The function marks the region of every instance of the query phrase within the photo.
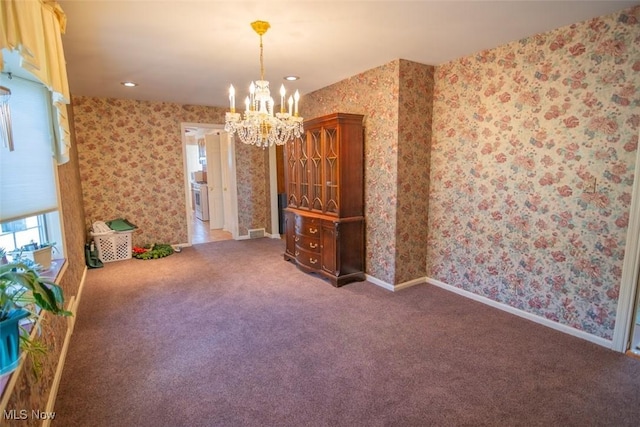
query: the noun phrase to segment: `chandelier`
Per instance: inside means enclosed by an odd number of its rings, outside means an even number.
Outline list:
[[[288,98],[288,112],[285,111],[285,89],[283,84],[280,89],[280,112],[274,115],[274,99],[270,96],[269,82],[264,79],[263,50],[262,36],[271,27],[267,21],[256,21],[250,24],[253,29],[260,37],[260,80],[250,83],[249,94],[245,100],[245,111],[243,116],[235,111],[235,90],[232,84],[229,89],[230,111],[225,114],[225,129],[230,135],[237,134],[242,142],[264,148],[275,144],[282,145],[294,137],[300,137],[303,132],[303,118],[298,116],[298,104],[300,96],[298,92]]]

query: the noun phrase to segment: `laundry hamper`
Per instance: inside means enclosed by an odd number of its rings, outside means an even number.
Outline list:
[[[92,234],[96,248],[98,252],[98,258],[104,263],[130,259],[132,258],[132,239],[131,237],[133,230],[129,231],[125,231],[99,234],[93,233]]]

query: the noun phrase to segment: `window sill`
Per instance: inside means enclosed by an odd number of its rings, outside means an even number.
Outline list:
[[[53,259],[51,263],[51,267],[48,269],[40,272],[40,276],[57,284],[59,283],[66,269],[67,265],[66,259],[63,258],[59,259]]]

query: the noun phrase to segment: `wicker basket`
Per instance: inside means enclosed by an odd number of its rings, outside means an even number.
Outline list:
[[[101,261],[105,263],[129,259],[132,259],[132,238],[131,240],[132,231],[125,231],[121,232],[118,232],[102,234],[92,234],[96,248],[98,252],[98,256]]]

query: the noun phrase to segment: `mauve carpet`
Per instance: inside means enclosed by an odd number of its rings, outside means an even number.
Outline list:
[[[196,245],[164,259],[119,261],[88,272],[56,403],[54,426],[493,426],[637,426],[640,422],[640,361],[429,285],[419,285],[394,293],[363,281],[336,288],[316,276],[304,274],[282,259],[283,242],[267,238],[244,241],[229,241]]]

